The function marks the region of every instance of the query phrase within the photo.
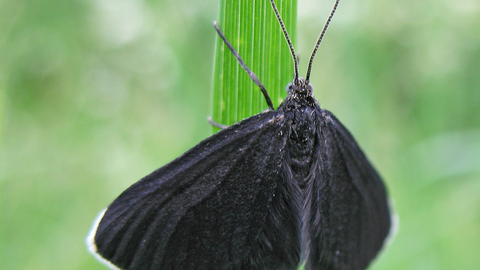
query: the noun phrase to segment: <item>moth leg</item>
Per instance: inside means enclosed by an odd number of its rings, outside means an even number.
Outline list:
[[[226,38],[222,31],[219,28],[216,21],[214,21],[214,27],[217,32],[226,45],[230,50],[239,63],[249,76],[260,89],[266,100],[267,106],[268,104],[269,109],[274,110],[274,107],[272,102],[267,92],[265,87],[260,81],[254,72],[251,71],[242,59],[238,53],[229,42]]]
[[[228,126],[224,125],[221,124],[214,121],[210,115],[207,120],[211,125],[219,128],[223,130],[224,129],[228,128]]]

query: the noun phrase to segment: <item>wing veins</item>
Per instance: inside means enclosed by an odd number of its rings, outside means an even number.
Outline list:
[[[129,232],[133,232],[137,231],[139,227],[145,224],[145,218],[149,218],[155,220],[155,215],[151,213],[163,208],[171,202],[173,198],[179,196],[184,192],[187,192],[190,187],[195,184],[197,179],[203,175],[203,173],[215,165],[213,164],[203,168],[204,169],[196,174],[199,176],[192,179],[180,186],[176,187],[176,190],[171,193],[162,201],[160,205],[151,203],[146,209],[145,205],[151,202],[150,200],[153,193],[157,193],[160,189],[157,189],[144,196],[134,204],[137,205],[136,210],[126,209],[122,213],[131,213],[131,218],[134,214],[139,212],[144,213],[141,218],[136,217],[134,224],[129,224],[126,221],[124,226],[128,226],[127,231]],[[194,163],[187,167],[190,168],[207,159],[219,151],[223,151],[231,145],[225,144],[221,147],[213,150]],[[117,260],[119,256],[122,256],[131,241],[124,241],[120,240],[116,253],[112,258],[112,260]],[[186,174],[184,170],[175,174],[169,176],[168,180],[175,178],[181,177],[181,174]],[[145,201],[140,204],[136,204],[143,199]],[[256,134],[252,132],[249,135],[255,136]],[[124,237],[130,234],[129,233],[125,233]],[[141,246],[137,246],[137,249],[142,247]],[[176,192],[180,189],[182,192]],[[222,157],[218,157],[218,161]],[[140,241],[137,245],[141,245]],[[247,139],[252,141],[252,138]],[[142,211],[137,210],[142,208]],[[151,226],[150,224],[146,229]]]
[[[247,152],[252,146],[252,142],[256,140],[260,135],[258,132],[254,137],[250,138],[249,143],[246,144],[250,146],[248,148],[244,149],[243,153],[237,157],[234,164],[224,173],[229,174],[241,160],[241,159]],[[210,191],[203,199],[198,201],[196,204],[191,205],[190,204],[188,208],[184,209],[184,215],[174,223],[177,224],[184,218],[185,218],[185,214],[195,207],[199,203],[216,191],[221,184],[220,182],[218,186],[217,184],[214,189],[210,190]],[[207,167],[193,179],[189,182],[193,184],[188,186],[191,187],[196,181],[204,175],[203,171],[204,172],[209,170],[218,165],[213,163]],[[163,248],[159,245],[154,253],[154,262],[163,261],[163,255],[160,259],[160,252]],[[152,228],[152,223],[148,229],[147,234],[155,232],[158,225]],[[169,234],[168,238],[165,241],[165,246],[168,246],[170,242],[170,238],[173,234]],[[146,244],[143,248],[144,249],[148,248]],[[185,190],[189,188],[188,187],[183,189]],[[137,257],[137,260],[141,259]],[[143,247],[138,247],[141,249]],[[132,265],[133,263],[135,261],[132,261]],[[179,196],[180,194],[176,195]]]

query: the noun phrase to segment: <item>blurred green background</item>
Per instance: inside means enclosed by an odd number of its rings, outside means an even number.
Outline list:
[[[0,5],[0,269],[107,269],[87,252],[84,240],[96,215],[126,188],[150,172],[173,159],[211,134],[212,129],[206,120],[211,111],[211,89],[215,35],[211,22],[217,18],[217,1],[88,0],[84,1],[42,0],[37,1],[1,0]],[[392,243],[370,269],[478,269],[480,262],[480,4],[477,0],[364,0],[343,0],[317,56],[312,78],[316,96],[322,107],[331,110],[347,126],[385,179],[401,220],[399,231]],[[301,58],[301,75],[306,69],[306,60],[334,1],[299,0],[297,49]]]

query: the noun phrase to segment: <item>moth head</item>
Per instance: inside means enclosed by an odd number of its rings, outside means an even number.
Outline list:
[[[295,79],[287,85],[286,90],[288,94],[292,94],[294,93],[299,94],[308,95],[313,93],[313,88],[311,84],[303,78],[299,77],[300,78]]]

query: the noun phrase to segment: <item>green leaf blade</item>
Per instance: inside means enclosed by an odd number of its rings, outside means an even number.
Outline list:
[[[276,108],[286,96],[285,87],[291,80],[293,72],[293,64],[289,49],[270,3],[268,0],[252,1],[254,0],[232,1],[220,0],[220,10],[218,25],[232,45],[238,52],[247,65],[258,77],[265,86]],[[253,82],[248,75],[242,68],[220,38],[217,38],[215,53],[213,104],[212,120],[225,125],[230,125],[264,110],[268,107],[260,90]],[[280,0],[276,2],[293,43],[296,36],[296,0]]]

